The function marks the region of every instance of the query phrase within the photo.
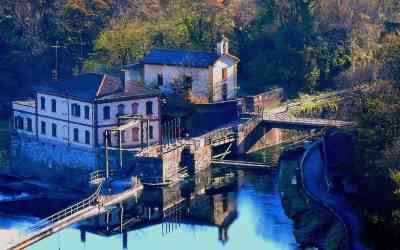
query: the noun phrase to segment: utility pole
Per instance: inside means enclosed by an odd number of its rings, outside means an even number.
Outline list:
[[[80,45],[80,49],[79,64],[80,62],[79,69],[79,73],[82,73],[83,66],[84,56],[84,52],[85,46],[87,43],[82,40],[82,37],[79,44]]]
[[[59,48],[60,50],[63,46],[60,45],[58,39],[55,44],[55,45],[50,46],[55,49],[55,69],[53,71],[53,80],[57,81],[58,79],[59,81],[59,61],[58,63],[59,55]]]

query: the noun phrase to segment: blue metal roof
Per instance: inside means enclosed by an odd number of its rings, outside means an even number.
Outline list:
[[[125,89],[123,89],[122,84],[119,78],[113,77],[105,74],[87,73],[57,82],[36,87],[35,91],[39,92],[74,98],[84,101],[92,102],[95,101],[110,101],[114,100],[135,97],[156,96],[160,95],[158,91],[131,83],[127,85]]]
[[[156,48],[158,49],[154,49],[144,57],[143,62],[145,64],[162,65],[181,66],[199,68],[207,68],[215,62],[220,56],[215,52],[192,51],[175,49],[160,49]]]
[[[96,97],[97,91],[100,86],[104,76],[104,74],[88,73],[90,74],[85,74],[69,78],[69,79],[58,81],[60,82],[51,83],[36,87],[35,90],[38,92],[42,92],[51,93],[64,96],[68,96],[78,98],[87,101],[93,101]]]

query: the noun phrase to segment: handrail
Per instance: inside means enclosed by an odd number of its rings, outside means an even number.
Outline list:
[[[41,220],[34,225],[32,226],[26,231],[27,235],[29,235],[35,232],[59,221],[88,207],[93,204],[97,203],[99,194],[100,194],[101,190],[102,184],[100,184],[95,193],[94,193],[90,196],[82,201],[79,202],[71,206],[56,213]]]

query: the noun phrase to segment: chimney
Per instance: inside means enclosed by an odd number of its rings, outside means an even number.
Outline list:
[[[220,55],[224,55],[229,54],[229,39],[224,36],[223,35],[221,41],[217,43],[217,53]]]

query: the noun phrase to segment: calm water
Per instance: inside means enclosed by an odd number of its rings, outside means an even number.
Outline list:
[[[245,173],[241,171],[234,171],[228,174],[235,175],[234,181],[230,180],[229,184],[219,185],[218,178],[222,174],[208,173],[204,178],[185,185],[180,185],[176,187],[145,190],[140,200],[136,199],[126,203],[126,213],[124,217],[127,222],[134,218],[148,218],[147,210],[152,211],[151,216],[153,221],[147,221],[128,227],[125,235],[111,230],[120,224],[111,220],[118,220],[120,211],[117,207],[111,216],[109,230],[105,226],[105,216],[98,218],[94,218],[74,227],[66,229],[27,248],[32,250],[61,249],[75,250],[82,249],[177,249],[243,250],[247,248],[277,250],[296,249],[296,243],[293,233],[293,223],[284,213],[277,190],[277,173],[259,174]],[[36,221],[30,218],[18,218],[4,215],[0,215],[0,242],[7,242],[22,229]],[[173,202],[183,197],[192,197],[190,202],[179,208],[168,218],[161,217],[156,213]]]

